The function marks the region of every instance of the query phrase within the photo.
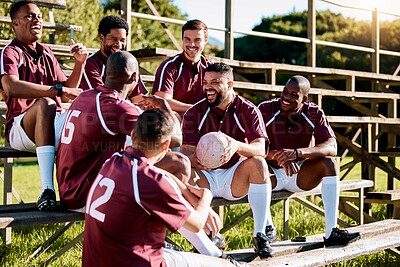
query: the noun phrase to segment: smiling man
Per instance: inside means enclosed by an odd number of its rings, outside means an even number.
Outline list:
[[[67,101],[75,98],[83,90],[78,88],[88,54],[86,48],[81,44],[76,44],[71,40],[71,52],[76,61],[71,75],[67,78],[61,69],[54,55],[49,46],[38,43],[42,33],[42,14],[34,1],[17,1],[10,7],[10,15],[16,38],[6,45],[2,51],[0,60],[1,78],[1,86],[3,98],[7,105],[5,137],[12,148],[22,151],[36,152],[38,161],[42,186],[41,194],[37,202],[37,207],[44,211],[54,210],[56,206],[56,196],[54,191],[53,176],[55,150],[60,134],[64,116],[60,114],[62,110],[61,101]]]
[[[268,167],[264,158],[265,152],[265,146],[268,141],[262,117],[257,107],[248,100],[235,94],[233,87],[233,72],[231,67],[223,63],[216,63],[206,67],[203,82],[203,88],[206,98],[198,102],[185,113],[182,126],[183,140],[181,148],[181,152],[188,156],[191,162],[191,166],[200,178],[195,183],[200,187],[209,188],[214,197],[221,197],[230,200],[237,200],[248,195],[248,200],[253,213],[254,223],[253,241],[256,253],[261,258],[271,257],[273,253],[270,243],[276,234],[272,221],[270,212],[271,192],[271,185],[268,171]],[[207,133],[221,131],[229,143],[224,154],[220,158],[225,164],[216,169],[209,169],[201,165],[196,155],[196,147],[201,137]]]
[[[89,56],[81,83],[81,87],[85,90],[95,88],[104,84],[106,74],[105,70],[108,57],[116,51],[125,50],[127,41],[127,35],[129,31],[129,25],[123,18],[116,16],[106,16],[100,21],[98,30],[101,47],[99,51]],[[136,87],[128,97],[130,98],[131,102],[136,103],[141,99],[139,96],[148,92],[139,75],[139,81]]]
[[[322,198],[325,210],[326,233],[324,238],[325,246],[340,245],[345,245],[360,238],[360,233],[349,233],[336,227],[339,199],[339,167],[334,157],[337,152],[337,145],[335,135],[326,118],[321,108],[307,99],[310,89],[310,83],[305,77],[297,75],[288,80],[279,98],[268,100],[260,104],[259,108],[266,124],[267,133],[270,140],[269,149],[266,158],[271,170],[271,179],[273,191],[286,190],[292,192],[299,192],[313,189],[321,182]],[[315,145],[310,144],[313,136],[315,140]]]
[[[152,94],[167,99],[172,109],[178,113],[182,114],[195,103],[204,98],[204,94],[202,91],[202,84],[204,76],[204,69],[212,63],[205,58],[202,54],[204,48],[208,41],[208,28],[201,20],[191,20],[182,26],[183,52],[167,59],[160,65],[156,72],[155,81],[153,85]]]

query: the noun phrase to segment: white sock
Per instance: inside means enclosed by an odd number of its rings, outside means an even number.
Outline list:
[[[272,187],[271,183],[269,183],[267,184],[267,207],[270,207],[271,203],[271,199],[272,195]],[[273,222],[271,213],[269,208],[267,208],[266,218],[266,226],[270,225],[271,226],[274,228],[275,228]],[[269,196],[271,196],[271,197],[268,197]]]
[[[47,145],[49,146],[41,146],[36,148],[36,152],[39,166],[41,182],[42,184],[42,192],[46,189],[48,188],[54,190],[53,180],[54,164],[55,151],[55,147],[53,146]]]
[[[259,232],[265,233],[265,228],[267,220],[267,213],[270,213],[270,208],[271,194],[268,195],[268,187],[270,188],[271,186],[267,184],[249,184],[248,200],[249,204],[252,210],[254,222],[254,228],[253,237]]]
[[[216,257],[220,257],[222,254],[221,250],[217,248],[215,244],[211,241],[205,233],[203,229],[197,233],[192,232],[183,227],[182,227],[177,231],[186,238],[201,254]]]
[[[338,216],[339,196],[340,191],[339,184],[339,176],[327,176],[322,178],[321,192],[324,208],[326,229],[325,238],[327,238],[331,235],[332,228],[336,227],[337,223]]]

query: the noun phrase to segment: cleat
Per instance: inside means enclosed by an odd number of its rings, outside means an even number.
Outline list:
[[[341,245],[346,245],[350,243],[354,242],[360,239],[362,235],[358,232],[352,233],[350,233],[346,230],[340,230],[337,228],[333,228],[329,238],[324,238],[324,243],[326,247],[330,246]]]
[[[182,248],[175,244],[173,244],[169,242],[165,241],[164,246],[165,249],[169,249],[170,250],[183,252],[184,250]]]
[[[218,249],[223,250],[226,248],[226,243],[224,237],[220,234],[219,233],[214,237],[211,236],[213,235],[208,235],[209,239],[215,244]]]
[[[267,242],[268,241],[271,243],[277,241],[279,241],[279,238],[278,238],[276,229],[270,225],[266,226],[265,230],[265,234],[267,238]]]
[[[54,211],[56,208],[56,195],[54,191],[54,190],[48,188],[44,190],[40,196],[36,204],[37,208],[41,211]]]
[[[259,231],[255,237],[253,237],[253,239],[254,249],[256,254],[262,259],[266,259],[273,256],[273,250],[270,244],[266,235],[260,232]]]

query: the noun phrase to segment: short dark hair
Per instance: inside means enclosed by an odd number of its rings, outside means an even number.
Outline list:
[[[166,138],[170,137],[172,133],[174,125],[174,122],[170,115],[167,111],[157,108],[144,111],[139,117],[136,124],[134,137],[134,141],[143,149],[147,149],[149,148],[154,149],[155,145],[159,145],[166,140]]]
[[[127,34],[129,31],[129,26],[127,22],[127,21],[120,17],[116,16],[106,16],[100,21],[98,29],[98,33],[103,35],[106,36],[109,32],[110,34],[111,29],[118,29],[122,28],[126,30]]]
[[[308,96],[310,89],[310,84],[309,80],[305,77],[300,75],[296,75],[292,77],[286,82],[289,83],[295,83],[299,88],[301,92],[302,93],[306,96]]]
[[[186,30],[202,30],[204,31],[204,35],[207,40],[208,38],[208,28],[206,24],[201,21],[197,19],[193,19],[195,20],[190,20],[185,23],[182,27],[182,37],[183,39],[183,35]]]
[[[12,4],[10,8],[10,18],[13,19],[17,16],[16,15],[20,8],[28,4],[33,4],[38,5],[32,0],[21,0],[23,1],[19,1]]]
[[[225,63],[219,62],[221,63],[215,63],[210,65],[205,69],[205,73],[208,72],[216,72],[222,74],[223,76],[227,76],[231,79],[233,79],[233,70],[230,66]]]

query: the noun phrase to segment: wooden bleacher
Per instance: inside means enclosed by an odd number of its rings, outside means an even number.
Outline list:
[[[253,249],[245,249],[226,252],[238,260],[251,261],[247,266],[268,267],[266,266],[283,267],[302,267],[323,266],[356,258],[356,257],[370,254],[385,250],[395,254],[400,252],[394,247],[400,247],[400,220],[389,219],[382,221],[376,222],[360,226],[353,227],[348,231],[359,231],[362,235],[361,239],[346,246],[337,246],[325,248],[323,244],[323,234],[306,237],[306,242],[293,242],[289,240],[281,242],[272,243],[272,246],[275,251],[274,256],[267,260],[261,260],[255,257]]]

